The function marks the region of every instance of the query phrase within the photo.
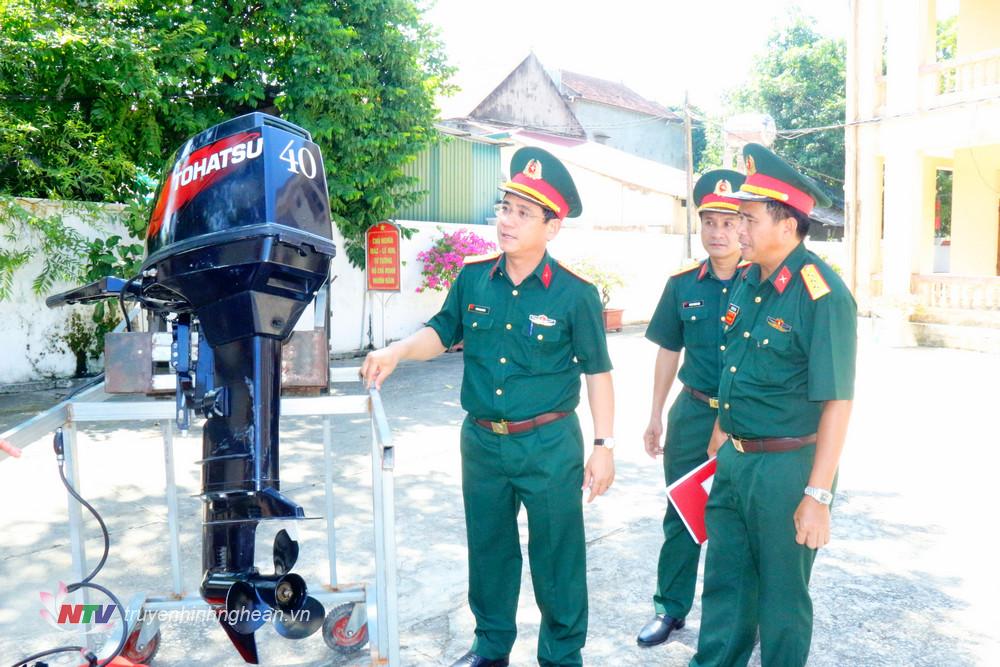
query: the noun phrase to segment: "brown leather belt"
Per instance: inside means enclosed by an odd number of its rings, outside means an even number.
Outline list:
[[[800,437],[789,437],[754,439],[745,439],[730,435],[729,437],[738,453],[768,453],[793,451],[816,442],[817,438],[816,433]]]
[[[690,387],[686,385],[682,385],[682,390],[690,394],[697,399],[709,405],[711,408],[718,409],[719,405],[718,397],[713,397]]]
[[[547,412],[539,415],[531,419],[518,421],[510,421],[504,420],[496,421],[474,418],[473,420],[477,425],[498,435],[502,435],[522,433],[563,418],[570,414],[569,412]]]

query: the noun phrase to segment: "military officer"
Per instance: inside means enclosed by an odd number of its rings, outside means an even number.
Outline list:
[[[691,666],[747,665],[758,630],[763,665],[805,665],[812,633],[812,606],[808,585],[816,551],[830,541],[830,508],[852,403],[856,352],[856,304],[838,275],[803,244],[814,204],[829,205],[829,200],[816,183],[764,147],[749,143],[744,150],[747,178],[736,195],[741,201],[740,242],[744,259],[753,263],[739,273],[725,316],[723,368],[719,391],[720,406],[709,454],[718,453],[717,470],[706,510],[708,541],[698,649]]]
[[[466,263],[439,312],[416,334],[368,355],[361,370],[366,383],[379,386],[402,359],[427,360],[464,338],[464,371],[460,401],[468,414],[461,428],[462,481],[469,554],[469,604],[477,622],[471,650],[452,666],[505,666],[516,635],[515,619],[522,567],[517,518],[521,505],[527,510],[530,570],[541,617],[537,654],[539,665],[579,665],[587,631],[587,586],[581,488],[589,490],[588,503],[606,491],[613,481],[613,388],[598,290],[549,256],[546,243],[556,236],[565,217],[579,216],[582,206],[571,176],[559,160],[544,150],[524,147],[514,154],[502,201],[497,207],[500,254]],[[575,411],[580,396],[581,374],[585,374],[596,440],[585,466],[582,432]]]
[[[645,450],[653,458],[662,454],[665,481],[668,486],[707,460],[706,451],[717,415],[719,378],[721,370],[722,317],[728,304],[733,279],[740,261],[740,249],[737,236],[739,200],[731,196],[744,182],[744,176],[736,171],[719,169],[705,173],[695,185],[694,196],[701,222],[701,240],[709,258],[676,273],[668,280],[645,336],[658,346],[653,379],[652,413],[644,437]],[[639,632],[636,642],[641,646],[653,646],[665,642],[674,629],[682,628],[693,601],[700,547],[691,537],[675,509],[668,505],[663,521],[664,541],[659,554],[656,589],[653,596],[654,616]],[[662,412],[676,374],[683,385],[668,414],[666,441],[661,443],[663,433]],[[681,350],[685,361],[678,371]]]

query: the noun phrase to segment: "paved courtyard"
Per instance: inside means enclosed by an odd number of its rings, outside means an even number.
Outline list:
[[[819,553],[812,585],[816,616],[811,665],[821,667],[851,665],[1000,665],[1000,579],[996,575],[994,493],[1000,460],[991,414],[1000,408],[995,380],[1000,374],[1000,356],[927,348],[892,349],[880,346],[863,320],[855,411],[842,464],[831,545]],[[425,364],[404,364],[385,386],[384,400],[397,445],[396,493],[402,661],[403,665],[446,665],[468,648],[474,623],[465,601],[466,567],[458,456],[462,355],[448,354]],[[635,328],[609,336],[617,394],[617,481],[607,496],[586,507],[590,597],[590,633],[584,656],[589,665],[686,665],[694,650],[701,618],[697,602],[685,627],[665,646],[642,650],[634,644],[634,633],[649,618],[664,499],[660,465],[642,452],[641,435],[647,422],[654,349]],[[0,664],[76,638],[51,629],[39,616],[39,594],[71,578],[65,499],[48,439],[27,448],[23,458],[0,463]],[[160,431],[154,424],[136,423],[96,424],[79,432],[82,492],[103,514],[111,531],[112,553],[97,580],[126,598],[140,591],[162,595],[170,590]],[[337,423],[336,521],[341,582],[372,579],[371,495],[366,418],[343,418]],[[322,435],[316,419],[296,418],[282,421],[282,490],[315,517],[323,514]],[[182,561],[186,591],[196,592],[200,576],[199,429],[176,439],[176,470],[182,518]],[[166,622],[155,666],[241,665],[220,628],[212,623]],[[331,653],[318,637],[290,643],[266,627],[257,633],[262,662],[271,665],[367,664],[363,658],[345,660]],[[512,665],[533,665],[538,623],[526,560]],[[295,570],[317,586],[327,573],[322,520],[298,528],[303,551]],[[55,399],[58,390],[34,395],[0,396],[0,432]],[[101,537],[96,523],[85,516],[91,563],[100,555]],[[589,431],[589,415],[580,416]]]

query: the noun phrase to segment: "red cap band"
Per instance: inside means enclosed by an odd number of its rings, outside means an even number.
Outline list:
[[[564,219],[569,211],[569,205],[558,191],[544,180],[532,178],[523,173],[518,173],[503,187],[513,190],[517,193],[521,193],[535,200],[540,204],[553,211],[559,219]]]
[[[771,198],[783,202],[809,216],[815,204],[814,200],[811,196],[787,183],[757,172],[748,177],[740,189],[746,192]]]

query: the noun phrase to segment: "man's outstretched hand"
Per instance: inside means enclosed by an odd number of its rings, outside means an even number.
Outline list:
[[[394,346],[390,346],[370,352],[366,357],[360,371],[361,379],[366,389],[370,389],[373,385],[380,390],[383,382],[395,369],[399,361],[399,354]]]

